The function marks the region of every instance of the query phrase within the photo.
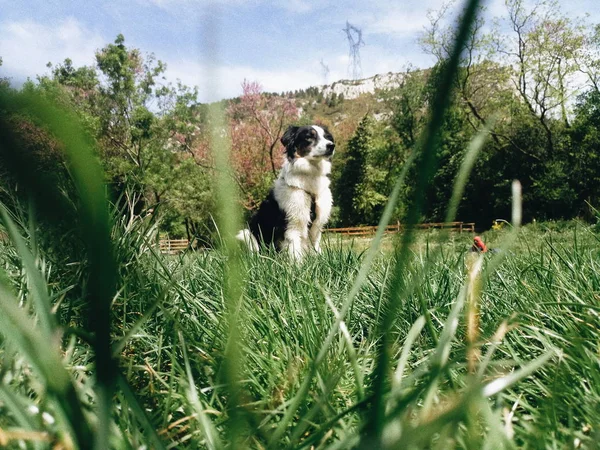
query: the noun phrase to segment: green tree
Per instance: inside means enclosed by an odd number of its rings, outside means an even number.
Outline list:
[[[39,77],[39,86],[28,86],[50,96],[60,103],[67,103],[76,108],[95,140],[115,199],[120,199],[122,206],[130,209],[129,214],[132,218],[149,210],[159,214],[164,220],[163,226],[176,236],[184,236],[187,230],[200,230],[202,224],[210,222],[208,210],[210,203],[199,205],[197,198],[207,198],[211,191],[209,180],[213,173],[202,138],[207,118],[206,107],[198,102],[197,91],[179,83],[175,86],[164,83],[166,66],[151,55],[143,57],[139,50],[126,47],[124,37],[120,34],[113,43],[107,45],[96,53],[96,66],[75,68],[69,59],[56,66],[48,65],[52,70],[50,76]],[[200,185],[203,196],[191,192]],[[188,196],[176,202],[173,197],[179,194]],[[182,206],[189,201],[189,207]]]
[[[374,148],[373,127],[373,121],[367,113],[362,119],[352,137],[349,141],[342,161],[338,163],[342,168],[335,187],[336,198],[335,203],[339,209],[339,220],[344,225],[370,224],[374,219],[374,213],[385,201],[385,196],[376,191],[377,181],[381,181],[381,173],[371,164],[371,156]]]
[[[8,78],[2,77],[0,77],[0,88],[4,88],[8,87],[9,83],[9,82]],[[0,58],[0,67],[2,66],[3,62],[1,55]]]
[[[580,66],[578,62],[584,53],[585,33],[583,24],[574,22],[561,11],[556,1],[537,1],[529,10],[523,0],[508,0],[506,3],[508,11],[506,22],[512,33],[508,36],[498,32],[495,38],[497,49],[505,64],[512,68],[511,80],[521,100],[529,112],[544,130],[548,155],[553,153],[555,144],[553,124],[558,116],[568,127],[569,113],[569,102],[577,93],[574,80]]]
[[[594,89],[581,96],[576,107],[576,114],[571,129],[569,130],[570,144],[567,161],[570,172],[570,179],[578,198],[578,213],[586,212],[585,201],[596,207],[600,204],[600,92]]]

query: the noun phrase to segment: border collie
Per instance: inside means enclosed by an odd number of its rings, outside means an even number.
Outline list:
[[[315,125],[310,126],[290,126],[281,138],[281,142],[285,147],[286,159],[278,177],[268,196],[261,204],[248,223],[248,228],[239,232],[237,238],[245,242],[252,251],[259,251],[261,246],[274,246],[277,250],[286,252],[295,260],[301,259],[304,253],[312,248],[319,253],[322,228],[328,221],[332,206],[329,175],[331,170],[331,161],[335,148],[333,136],[326,128]]]

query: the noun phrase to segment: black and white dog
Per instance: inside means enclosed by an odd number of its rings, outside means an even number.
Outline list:
[[[286,159],[278,177],[268,196],[261,204],[258,210],[249,221],[248,227],[237,234],[238,239],[245,241],[251,250],[258,251],[262,245],[269,246],[274,245],[277,250],[288,252],[293,259],[301,259],[304,253],[312,248],[319,253],[322,228],[329,219],[332,206],[329,175],[331,170],[331,159],[334,153],[335,145],[333,137],[326,128],[315,125],[310,126],[290,126],[280,139],[286,150]]]

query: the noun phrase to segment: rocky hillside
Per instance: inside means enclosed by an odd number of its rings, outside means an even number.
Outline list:
[[[359,80],[342,80],[335,82],[331,85],[321,87],[324,98],[332,97],[332,95],[341,96],[345,99],[354,99],[363,94],[375,94],[377,90],[387,90],[399,87],[401,84],[405,74],[401,73],[394,73],[390,72],[385,74],[378,74],[372,77]]]
[[[378,122],[385,121],[391,114],[390,101],[390,91],[400,87],[406,76],[406,73],[394,73],[390,72],[358,80],[341,80],[328,85],[315,86],[305,89],[282,94],[295,99],[301,116],[309,119],[324,120],[334,126],[344,128],[348,131],[345,134],[350,134],[364,115],[368,113]]]

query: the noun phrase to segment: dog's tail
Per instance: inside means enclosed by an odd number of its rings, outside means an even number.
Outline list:
[[[258,242],[250,230],[246,228],[247,229],[240,230],[238,234],[236,235],[236,239],[240,240],[246,244],[250,251],[257,252],[259,251],[259,244]]]

